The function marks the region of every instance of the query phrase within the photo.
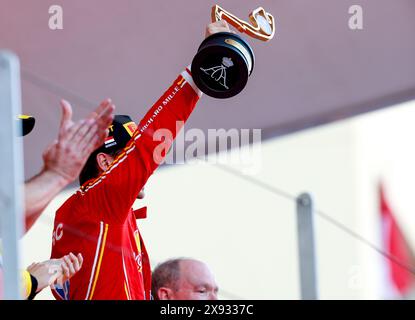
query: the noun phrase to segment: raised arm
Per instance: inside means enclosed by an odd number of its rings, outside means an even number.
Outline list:
[[[201,95],[201,91],[195,85],[192,78],[190,67],[187,67],[148,111],[139,124],[130,141],[121,153],[106,170],[96,179],[81,188],[82,200],[91,202],[91,207],[100,209],[96,213],[106,222],[122,223],[126,218],[132,206],[140,191],[156,168],[161,164],[179,131],[188,119]],[[221,21],[208,25],[206,32],[206,37],[215,32],[230,31],[226,22]]]
[[[104,221],[119,223],[123,222],[143,186],[154,171],[162,162],[166,152],[170,147],[180,128],[185,123],[192,112],[201,94],[193,82],[190,71],[186,68],[167,90],[149,110],[145,116],[140,122],[130,141],[105,172],[96,179],[81,188],[82,200],[92,202],[88,207],[99,208],[99,214]]]

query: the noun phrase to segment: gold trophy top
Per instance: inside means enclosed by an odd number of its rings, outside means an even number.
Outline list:
[[[269,41],[274,37],[275,31],[275,22],[274,18],[271,14],[267,12],[261,7],[259,7],[251,12],[249,16],[251,23],[245,21],[239,18],[217,5],[212,7],[212,23],[220,20],[224,20],[237,29],[239,32],[248,34],[250,36],[259,40],[265,41]]]

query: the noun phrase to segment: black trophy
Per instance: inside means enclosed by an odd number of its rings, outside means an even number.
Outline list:
[[[233,97],[243,90],[253,70],[255,59],[253,51],[250,45],[240,36],[236,34],[228,32],[220,32],[207,37],[200,46],[197,53],[192,62],[191,69],[195,83],[200,90],[211,97],[223,99]],[[250,14],[250,19],[252,24],[246,22],[238,18],[216,5],[212,9],[212,21],[226,20],[230,24],[238,29],[238,31],[243,32],[259,40],[268,41],[273,38],[275,30],[274,25],[274,18],[262,8],[258,8]]]

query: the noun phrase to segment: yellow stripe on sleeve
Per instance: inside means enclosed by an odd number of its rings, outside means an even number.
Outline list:
[[[128,289],[125,281],[124,283],[124,287],[126,295],[128,300],[131,300],[130,295],[129,297]]]
[[[100,270],[100,268],[104,252],[106,241],[107,234],[108,230],[108,224],[105,224],[105,228],[104,232],[103,239],[100,250],[99,258],[97,268],[94,279],[93,286],[91,292],[91,293],[88,299],[91,300],[94,294],[94,292],[98,278]]]

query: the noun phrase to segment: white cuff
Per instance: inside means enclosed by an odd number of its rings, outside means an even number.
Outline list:
[[[199,98],[201,97],[203,93],[202,92],[196,85],[193,80],[192,76],[191,75],[191,66],[189,65],[181,74],[186,81],[192,87],[195,92],[199,97]]]

